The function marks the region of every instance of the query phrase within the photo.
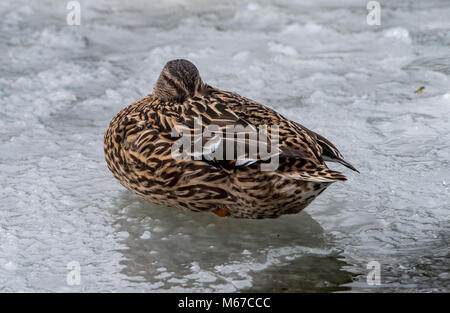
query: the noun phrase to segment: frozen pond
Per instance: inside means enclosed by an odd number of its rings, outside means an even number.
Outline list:
[[[381,26],[366,25],[366,1],[164,1],[165,5],[136,1],[81,1],[81,26],[66,25],[66,1],[0,1],[0,291],[216,291],[384,291],[450,291],[449,255],[450,215],[450,5],[447,0],[397,1],[381,5]],[[348,173],[349,181],[334,184],[302,213],[273,220],[238,220],[154,206],[125,190],[108,171],[103,154],[103,135],[112,117],[125,106],[150,93],[164,63],[173,58],[187,58],[196,64],[205,82],[257,100],[329,138],[362,173],[358,175],[334,163],[330,167]],[[367,263],[374,260],[381,264],[381,285],[371,286],[366,283]],[[68,262],[75,261],[81,265],[81,285],[67,284]],[[414,93],[421,85],[426,87],[421,94]]]

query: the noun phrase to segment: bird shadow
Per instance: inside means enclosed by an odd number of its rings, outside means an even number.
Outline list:
[[[125,247],[119,251],[123,256],[122,271],[131,281],[140,283],[145,290],[166,291],[202,291],[279,292],[322,292],[351,290],[345,284],[352,282],[354,274],[343,269],[348,265],[333,248],[332,242],[318,222],[305,212],[294,215],[288,215],[275,219],[253,220],[246,219],[220,218],[211,213],[199,213],[164,207],[151,204],[124,190],[115,200],[113,215],[115,216],[117,232],[127,233],[120,241]]]

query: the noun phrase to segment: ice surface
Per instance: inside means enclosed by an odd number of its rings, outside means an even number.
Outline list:
[[[447,0],[382,2],[380,27],[366,25],[366,1],[204,1],[105,1],[81,1],[81,26],[67,26],[65,2],[11,0],[0,3],[0,291],[426,291],[449,291],[450,123],[450,6]],[[150,93],[164,63],[173,58],[188,58],[196,64],[205,82],[253,98],[329,138],[361,172],[359,176],[335,164],[330,167],[348,172],[349,182],[334,184],[301,214],[262,221],[228,219],[149,205],[124,189],[110,174],[103,158],[103,134],[113,116],[123,107]],[[381,286],[366,285],[367,263],[373,260],[381,262]],[[81,285],[67,285],[68,262],[77,261],[81,267]],[[426,86],[422,94],[413,93],[421,86]]]

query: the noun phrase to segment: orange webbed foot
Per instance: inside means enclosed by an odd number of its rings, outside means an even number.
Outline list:
[[[212,210],[213,213],[220,217],[224,217],[230,214],[229,213],[226,209],[220,208],[218,209]]]

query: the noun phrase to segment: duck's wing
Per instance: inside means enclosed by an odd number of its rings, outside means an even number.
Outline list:
[[[317,142],[320,146],[322,150],[322,154],[321,155],[324,161],[334,162],[339,163],[354,171],[359,172],[356,168],[346,161],[344,159],[342,155],[338,149],[327,139],[321,135],[310,130],[300,124],[296,123],[300,127],[304,128],[311,136],[315,138]]]
[[[271,163],[275,158],[278,162],[278,166],[272,169],[277,174],[307,181],[324,182],[330,182],[347,179],[343,174],[328,169],[320,156],[321,150],[319,145],[314,138],[306,131],[298,128],[291,122],[274,111],[266,111],[261,108],[253,108],[256,110],[236,110],[236,103],[242,106],[242,101],[252,101],[232,94],[231,98],[227,97],[193,98],[188,100],[185,111],[183,111],[183,124],[187,125],[189,129],[194,130],[199,128],[199,123],[194,120],[200,118],[202,127],[215,126],[219,135],[213,134],[207,138],[199,132],[199,136],[193,136],[193,142],[204,148],[200,151],[193,146],[193,157],[200,158],[227,171],[242,167],[255,166]],[[257,135],[263,127],[263,133],[268,137],[263,140],[258,136],[252,138],[248,133],[254,131]],[[257,147],[257,154],[250,153],[252,147]],[[228,147],[233,147],[233,154],[228,154]],[[270,146],[271,140],[277,144],[272,147]],[[270,128],[276,126],[277,132]]]
[[[193,97],[185,101],[180,117],[179,121],[191,134],[191,148],[189,154],[193,159],[204,161],[227,170],[231,170],[238,167],[248,166],[261,160],[262,158],[258,152],[257,147],[268,149],[268,144],[263,142],[258,142],[258,131],[257,127],[239,116],[223,102],[208,98],[199,98]],[[269,151],[273,154],[278,154],[278,151]]]

